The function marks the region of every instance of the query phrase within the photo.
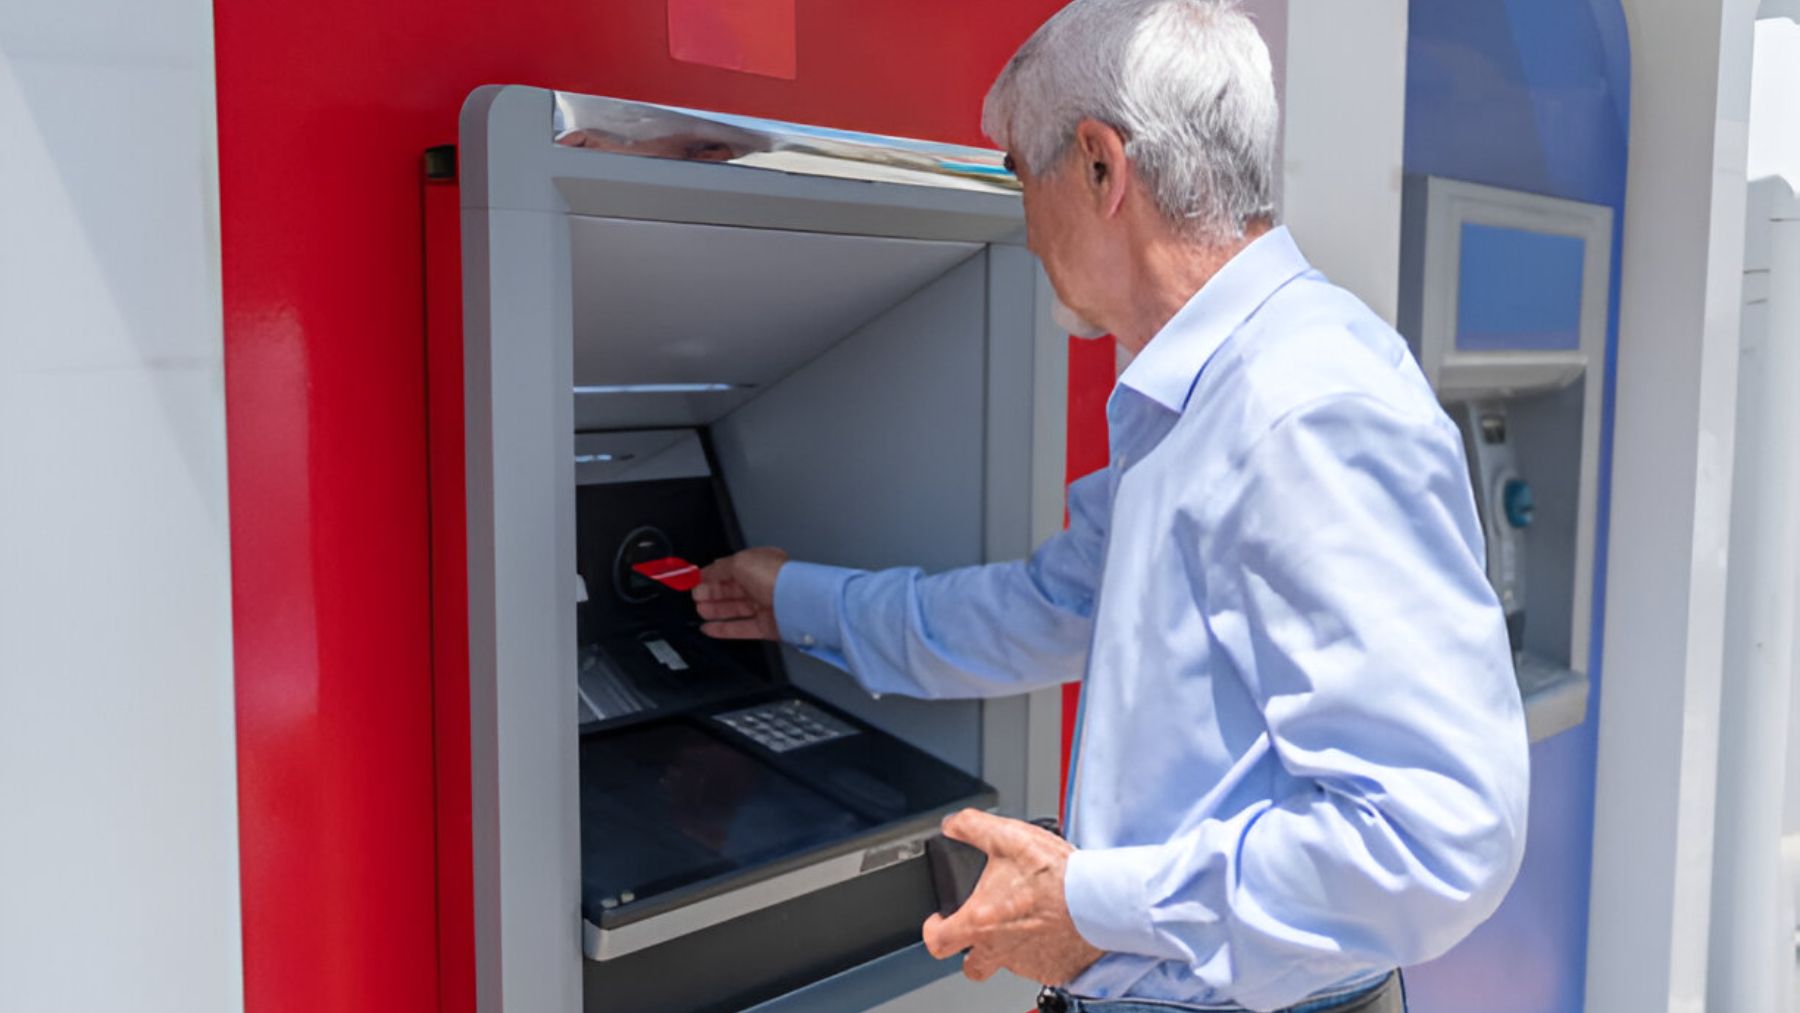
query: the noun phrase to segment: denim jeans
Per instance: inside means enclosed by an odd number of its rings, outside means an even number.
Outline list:
[[[1160,1000],[1138,999],[1094,999],[1073,995],[1060,989],[1045,989],[1039,999],[1039,1010],[1045,1013],[1250,1013],[1237,1007],[1203,1006]],[[1319,997],[1286,1009],[1281,1013],[1405,1013],[1404,985],[1398,971],[1375,983],[1359,986],[1338,994]]]

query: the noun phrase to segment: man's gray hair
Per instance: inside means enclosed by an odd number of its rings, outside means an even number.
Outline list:
[[[1250,222],[1272,217],[1273,159],[1280,119],[1268,51],[1254,24],[1234,0],[1074,0],[1045,23],[1023,44],[990,88],[983,109],[983,131],[1034,174],[1051,174],[1067,150],[1079,122],[1089,117],[1117,129],[1125,140],[1128,159],[1163,214],[1186,231],[1213,242],[1241,238]]]

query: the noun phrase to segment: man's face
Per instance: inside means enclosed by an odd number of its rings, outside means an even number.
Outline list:
[[[1093,322],[1104,316],[1104,256],[1109,232],[1096,185],[1086,174],[1089,166],[1080,156],[1077,144],[1071,144],[1052,171],[1034,173],[1010,156],[1008,160],[1022,184],[1028,248],[1040,258],[1059,300],[1081,321],[1063,320],[1064,326],[1079,337],[1092,337],[1105,333],[1105,328]]]

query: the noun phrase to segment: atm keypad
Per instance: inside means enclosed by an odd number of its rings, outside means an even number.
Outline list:
[[[857,734],[855,728],[819,708],[801,700],[790,700],[756,706],[715,716],[715,720],[772,751],[780,753]]]

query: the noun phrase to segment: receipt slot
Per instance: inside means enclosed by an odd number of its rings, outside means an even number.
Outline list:
[[[1400,325],[1432,384],[1461,429],[1486,544],[1488,574],[1505,611],[1531,736],[1534,741],[1578,725],[1586,716],[1594,589],[1600,426],[1613,227],[1610,208],[1432,177],[1412,177],[1406,182]]]
[[[477,90],[464,108],[460,140],[474,890],[478,992],[483,1010],[850,1009],[884,1002],[956,969],[923,954],[917,929],[935,905],[923,846],[944,814],[967,804],[1025,816],[1057,811],[1060,715],[1057,692],[986,702],[870,698],[845,675],[787,648],[707,639],[674,575],[746,545],[779,544],[798,558],[859,567],[919,565],[931,570],[1021,557],[1062,525],[1066,338],[1051,322],[1048,284],[1025,247],[1020,196],[998,153],[520,87]]]

